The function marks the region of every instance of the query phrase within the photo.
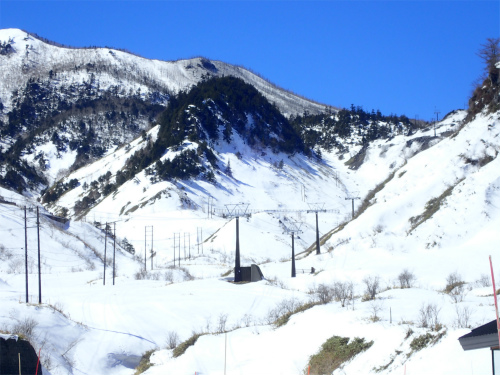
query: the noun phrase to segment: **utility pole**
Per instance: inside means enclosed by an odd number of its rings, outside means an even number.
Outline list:
[[[113,250],[113,285],[115,285],[115,258],[116,240],[116,222],[114,222],[114,233]]]
[[[197,227],[197,240],[198,256],[200,252],[200,242],[199,231],[199,227]]]
[[[346,197],[345,200],[352,200],[352,219],[354,219],[354,200],[359,199],[361,198],[355,195],[357,195],[357,192],[355,192],[350,196]]]
[[[40,246],[40,235],[39,228],[40,230],[39,212],[39,208],[37,205],[37,232],[38,252],[38,266],[39,296],[39,304],[43,303],[42,302],[41,282],[41,265]]]
[[[106,269],[107,251],[107,230],[108,224],[106,221],[105,226],[105,243],[104,260],[104,268],[103,281],[103,285],[105,285],[106,273]]]
[[[191,259],[191,255],[190,250],[191,246],[190,248],[190,231],[188,234],[188,255],[189,259]]]
[[[306,213],[310,213],[314,212],[316,216],[316,254],[319,255],[320,253],[320,244],[319,235],[318,216],[318,212],[326,212],[326,208],[325,210],[324,207],[325,203],[308,203],[308,204],[310,208]]]
[[[181,249],[180,232],[177,234],[179,235],[178,248],[178,263],[180,269],[181,262],[180,264],[181,256]]]
[[[236,246],[235,253],[234,282],[241,282],[242,278],[240,260],[240,254],[239,231],[239,220],[240,216],[248,216],[247,211],[249,204],[243,203],[237,204],[226,204],[227,213],[225,217],[232,218],[236,218]]]
[[[154,251],[153,246],[154,242],[153,237],[153,229],[154,229],[152,225],[151,228],[151,270],[153,270],[153,263]]]
[[[151,269],[153,269],[153,259],[152,261],[153,253],[153,226],[145,226],[145,246],[144,253],[145,251],[144,264],[144,270],[147,271],[147,267],[146,263],[147,259],[147,237],[150,230],[151,238]]]
[[[235,260],[235,265],[234,274],[235,272],[234,282],[238,282],[242,281],[241,269],[240,260],[240,254],[239,233],[239,216],[237,216],[236,219],[236,239]]]
[[[290,223],[288,227],[283,221],[282,223],[284,227],[286,232],[291,234],[292,246],[292,258],[291,273],[291,277],[296,277],[295,253],[294,248],[294,237],[295,233],[301,233],[300,229],[301,223],[294,221],[289,221]]]
[[[214,198],[210,196],[208,196],[207,211],[207,218],[211,218],[213,217],[212,212]]]
[[[436,120],[434,124],[434,135],[436,138],[436,125],[438,121],[438,116],[440,112],[439,110],[435,109],[434,113],[436,114]]]
[[[25,274],[26,294],[26,303],[30,302],[29,301],[28,292],[28,260],[27,241],[27,209],[25,205],[24,210],[24,216],[25,236]]]
[[[175,269],[176,253],[176,234],[174,231],[174,244],[173,251],[174,249],[173,254],[174,255],[173,262],[174,267]]]

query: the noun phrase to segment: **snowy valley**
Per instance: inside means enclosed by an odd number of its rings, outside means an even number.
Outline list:
[[[343,111],[308,101],[276,87],[245,69],[202,58],[175,62],[152,61],[111,49],[65,49],[42,41],[19,30],[0,30],[3,45],[0,96],[2,107],[2,178],[7,181],[0,190],[0,334],[23,334],[41,354],[44,374],[306,374],[326,340],[338,335],[364,345],[357,355],[339,364],[332,374],[475,374],[491,372],[491,353],[487,350],[463,351],[457,338],[495,318],[488,255],[492,257],[500,281],[500,240],[500,112],[486,109],[470,117],[465,109],[452,112],[434,126],[374,115],[362,122],[363,111],[352,109],[348,121],[358,121],[346,135],[310,141],[311,135],[324,136],[328,120],[340,127]],[[34,76],[51,83],[55,92],[87,85],[95,108],[67,114],[56,96],[46,96],[49,106],[34,111],[59,111],[56,125],[33,122],[9,127],[16,111],[27,107],[11,93],[26,87]],[[265,279],[251,283],[234,283],[236,220],[230,210],[239,210],[239,237],[242,266],[259,265]],[[41,303],[39,296],[36,207],[40,211]],[[230,95],[249,92],[255,100],[242,109]],[[114,122],[109,104],[119,102],[124,114],[119,122]],[[74,107],[87,94],[78,91],[64,99]],[[320,119],[312,125],[294,126],[307,114]],[[97,134],[88,144],[76,143],[90,128]],[[82,67],[90,62],[106,67],[106,74]],[[296,230],[294,237],[296,277],[292,277],[292,229]],[[28,302],[26,302],[25,235],[27,232]],[[302,137],[292,148],[287,142],[291,134]],[[126,109],[134,103],[139,112],[128,117]],[[320,255],[316,251],[316,224],[320,235]],[[226,99],[227,107],[214,96],[202,96],[208,92]],[[104,99],[113,86],[124,89]],[[182,177],[169,177],[166,167],[170,173],[193,173]],[[84,159],[82,155],[98,148],[91,158]],[[16,171],[16,179],[8,179],[7,171]],[[134,160],[149,162],[139,169]],[[57,84],[49,71],[58,71]],[[179,112],[168,112],[178,102]],[[40,174],[30,181],[30,170]],[[198,96],[186,92],[199,89]],[[324,373],[312,366],[314,374]],[[18,154],[20,162],[10,161]]]

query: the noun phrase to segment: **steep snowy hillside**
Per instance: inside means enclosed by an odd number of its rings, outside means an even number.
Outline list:
[[[171,98],[210,77],[234,76],[242,79],[255,88],[287,117],[307,112],[313,114],[322,113],[327,106],[318,104],[281,89],[245,69],[221,62],[200,58],[170,62],[146,59],[124,52],[107,48],[72,48],[60,47],[17,29],[0,30],[0,152],[0,182],[9,188],[39,192],[44,188],[51,185],[70,171],[96,160],[115,148],[131,141],[153,125],[157,116],[165,107]]]
[[[171,372],[221,374],[225,368],[236,373],[304,373],[310,358],[332,336],[363,338],[371,346],[334,373],[356,374],[397,372],[455,374],[484,373],[491,368],[489,351],[463,352],[456,338],[494,318],[486,255],[495,255],[499,226],[500,184],[498,180],[499,114],[478,116],[474,121],[463,125],[464,112],[456,112],[433,128],[374,142],[367,147],[354,146],[342,161],[337,154],[324,153],[322,161],[296,154],[270,153],[256,158],[255,151],[234,134],[232,144],[220,144],[216,156],[225,163],[230,160],[232,175],[219,174],[216,184],[200,181],[152,181],[144,170],[84,214],[86,222],[116,222],[117,238],[134,245],[137,261],[119,258],[117,285],[103,286],[98,259],[95,271],[80,270],[55,272],[57,265],[74,262],[74,251],[65,245],[50,244],[60,257],[45,260],[50,266],[44,270],[44,299],[58,306],[65,316],[48,308],[23,304],[24,282],[23,267],[12,273],[2,270],[0,293],[7,312],[0,316],[2,331],[15,332],[26,319],[36,319],[33,341],[50,348],[43,359],[53,375],[70,371],[100,374],[132,374],[143,352],[155,349],[147,375]],[[158,126],[132,143],[73,173],[81,184],[63,194],[56,205],[70,209],[81,197],[85,183],[106,184],[97,178],[110,170],[110,180],[125,164],[128,156],[157,139]],[[258,263],[267,279],[257,283],[237,285],[229,283],[234,265],[235,221],[215,215],[229,203],[250,202],[251,217],[239,219],[242,265]],[[315,214],[306,212],[311,202],[325,202],[325,208],[337,208],[339,212],[318,213],[322,238],[321,254],[304,252],[315,240]],[[291,279],[291,236],[283,232],[292,220],[304,222],[295,242],[297,277]],[[22,257],[22,210],[17,208],[17,223],[5,222],[13,236],[12,245]],[[71,224],[69,229],[91,238],[96,230],[87,224]],[[353,292],[343,300],[327,293],[330,288],[351,287]],[[356,218],[350,221],[351,203],[345,196],[371,197],[369,201],[355,200]],[[463,283],[455,292],[445,293],[451,275]],[[365,293],[369,281],[379,281],[373,301]],[[168,348],[192,338],[184,354]],[[400,276],[407,269],[411,288],[401,289]],[[349,155],[359,161],[357,168],[350,168]],[[95,247],[102,249],[102,232]],[[66,327],[64,336],[53,327]]]
[[[498,230],[500,189],[498,154],[500,150],[500,127],[498,113],[479,116],[450,137],[410,158],[406,156],[377,190],[370,200],[363,202],[367,209],[357,219],[336,231],[328,241],[333,245],[347,238],[351,240],[338,246],[335,251],[339,256],[360,248],[372,248],[375,257],[382,255],[395,258],[393,274],[397,273],[399,267],[413,267],[416,274],[421,274],[421,282],[434,288],[440,287],[435,280],[435,274],[447,274],[458,270],[466,279],[477,280],[484,271],[487,255],[495,253],[500,239]],[[433,259],[422,270],[414,266],[418,258],[428,256]],[[373,173],[373,167],[367,163],[360,168],[360,173]],[[348,264],[344,262],[347,274],[351,271]],[[371,256],[362,261],[369,265]],[[390,153],[390,146],[386,153]]]
[[[310,293],[309,299],[325,298],[325,287],[347,288],[352,285],[354,298],[347,295],[345,308],[339,302],[310,308],[293,316],[285,326],[277,323],[270,327],[256,317],[250,327],[243,322],[229,329],[227,336],[214,333],[202,336],[180,356],[170,349],[159,351],[150,358],[153,365],[145,374],[156,374],[177,371],[219,374],[227,367],[231,372],[246,374],[258,372],[306,374],[309,359],[327,339],[335,335],[349,338],[360,337],[373,342],[372,346],[353,360],[340,367],[334,374],[358,374],[404,372],[408,374],[427,373],[452,374],[487,373],[491,368],[489,350],[463,351],[456,339],[469,331],[465,328],[481,325],[495,318],[489,270],[488,255],[493,254],[498,273],[498,245],[500,241],[500,181],[499,177],[500,123],[499,114],[483,114],[459,129],[460,121],[465,117],[463,112],[448,117],[437,128],[437,135],[457,131],[449,138],[443,140],[430,135],[417,134],[413,139],[397,137],[387,142],[375,142],[367,149],[363,164],[356,173],[360,185],[378,175],[380,184],[370,193],[361,186],[359,195],[370,197],[354,220],[341,225],[324,238],[326,253],[319,256],[312,254],[297,261],[298,269],[316,268],[316,275],[301,275],[295,279],[289,277],[290,263],[270,262],[261,266],[265,275],[275,280],[280,287],[294,292],[294,298],[282,301],[267,315],[270,322],[274,313],[285,314],[302,304],[306,293]],[[366,289],[376,281],[375,298],[371,300]],[[403,274],[408,276],[409,289],[402,289],[404,279]]]

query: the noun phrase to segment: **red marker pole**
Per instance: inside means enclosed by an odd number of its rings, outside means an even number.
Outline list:
[[[40,354],[41,350],[40,348],[38,357],[37,362],[36,371],[35,375],[39,374],[38,373],[38,371],[40,360]]]
[[[491,275],[492,276],[493,292],[495,305],[496,315],[497,325],[497,329],[499,341],[499,347],[500,345],[500,324],[498,308],[497,296],[496,292],[497,294],[495,283],[493,268],[492,264],[491,255],[489,256]]]

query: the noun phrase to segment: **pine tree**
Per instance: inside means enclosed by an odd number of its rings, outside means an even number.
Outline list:
[[[225,172],[227,176],[232,177],[232,170],[230,164],[230,162],[229,159],[226,167]]]

